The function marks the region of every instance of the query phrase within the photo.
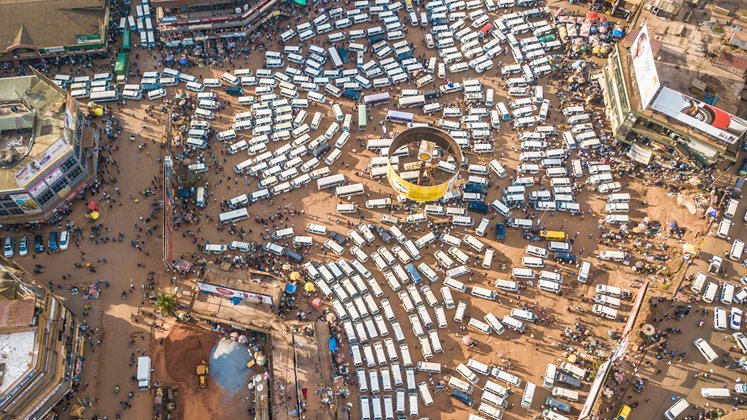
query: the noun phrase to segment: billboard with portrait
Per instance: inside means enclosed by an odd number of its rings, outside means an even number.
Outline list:
[[[706,103],[664,86],[652,105],[653,109],[729,144],[734,144],[742,137],[747,129],[747,121]]]
[[[228,298],[239,298],[244,299],[253,303],[258,303],[272,305],[273,301],[272,296],[261,294],[243,291],[211,284],[202,282],[196,282],[200,291],[221,295]]]
[[[650,38],[647,30],[647,26],[643,24],[631,47],[631,54],[634,72],[641,100],[642,110],[647,109],[659,89],[661,85],[656,68],[650,42]]]

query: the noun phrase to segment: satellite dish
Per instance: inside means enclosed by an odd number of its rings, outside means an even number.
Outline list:
[[[241,9],[242,8],[238,7],[235,9],[235,13],[237,14],[241,13]]]

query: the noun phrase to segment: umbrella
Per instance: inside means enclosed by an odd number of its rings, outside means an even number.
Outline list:
[[[94,211],[98,209],[97,204],[92,200],[87,203],[87,207],[89,211]]]
[[[165,61],[169,62],[173,62],[174,58],[172,55],[170,55],[165,58]]]
[[[569,354],[568,361],[571,363],[575,363],[577,359],[577,356],[575,354],[571,354],[570,356]]]
[[[711,217],[715,219],[719,217],[720,212],[719,210],[713,207],[710,207],[707,212],[706,214]]]
[[[305,291],[310,293],[314,291],[315,291],[315,285],[311,282],[307,282],[304,287]]]
[[[294,294],[296,292],[297,288],[295,285],[291,284],[287,284],[285,288],[285,292],[290,294]]]
[[[179,62],[180,65],[187,65],[189,61],[188,58],[184,57],[181,57],[178,62]]]
[[[297,281],[301,278],[301,274],[298,272],[295,271],[290,274],[290,279],[293,281]]]
[[[96,220],[100,217],[100,213],[98,211],[94,211],[90,213],[90,217],[92,220]]]
[[[323,302],[320,298],[315,298],[311,303],[312,307],[316,308],[314,309],[318,309],[322,306]]]
[[[586,18],[590,20],[595,20],[598,16],[596,12],[595,11],[591,11],[586,14]]]

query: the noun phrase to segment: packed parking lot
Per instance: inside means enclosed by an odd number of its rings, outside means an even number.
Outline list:
[[[118,89],[110,75],[102,91],[94,79],[74,80],[76,95],[99,103],[144,101],[157,108],[169,101],[176,125],[174,166],[198,177],[188,212],[214,216],[215,226],[202,226],[203,243],[183,247],[193,256],[242,265],[244,254],[258,252],[302,272],[313,286],[309,293],[323,298],[339,343],[338,370],[350,391],[351,413],[359,418],[393,418],[398,415],[423,416],[445,413],[452,417],[489,418],[542,416],[557,420],[578,414],[599,363],[610,354],[607,330],[619,329],[630,307],[627,275],[596,268],[600,262],[621,267],[631,262],[628,252],[599,246],[595,236],[600,228],[611,231],[628,228],[632,200],[605,154],[607,136],[597,107],[568,92],[593,64],[566,58],[551,10],[535,3],[510,0],[432,1],[423,6],[380,0],[357,2],[350,9],[332,8],[308,21],[279,31],[281,42],[263,52],[261,69],[230,69],[204,77],[185,68],[143,72],[140,84],[129,81]],[[466,159],[441,159],[431,168],[434,177],[458,176],[457,186],[436,202],[417,204],[393,193],[387,181],[390,166],[404,179],[416,183],[420,175],[407,165],[417,151],[413,146],[389,150],[395,134],[425,124],[449,132]],[[290,206],[295,212],[283,222],[264,220]],[[570,347],[595,342],[582,353]]]

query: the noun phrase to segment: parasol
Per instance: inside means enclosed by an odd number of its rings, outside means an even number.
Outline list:
[[[568,356],[568,362],[573,363],[575,363],[577,359],[577,356],[574,354],[572,354]]]
[[[92,200],[89,200],[87,204],[87,209],[90,211],[94,211],[98,210],[97,204]]]
[[[180,65],[187,65],[189,61],[187,57],[181,57],[178,62],[179,62]]]
[[[311,282],[307,282],[304,287],[305,291],[310,293],[315,291],[315,285]]]
[[[320,298],[314,298],[316,299],[312,300],[311,304],[313,308],[318,309],[322,306],[323,302]]]
[[[586,14],[586,18],[590,20],[596,20],[598,16],[596,12],[595,11],[591,11]]]
[[[94,211],[90,213],[90,217],[92,220],[96,220],[100,217],[100,213],[98,211]]]

